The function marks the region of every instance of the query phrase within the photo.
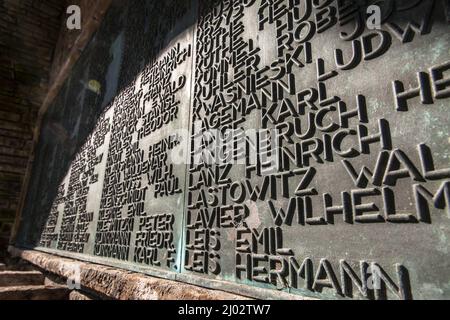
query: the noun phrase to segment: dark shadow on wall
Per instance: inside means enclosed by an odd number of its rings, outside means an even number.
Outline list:
[[[149,1],[143,0],[114,0],[98,30],[80,57],[56,98],[48,110],[44,118],[27,194],[20,227],[16,241],[17,246],[32,247],[38,243],[50,211],[58,192],[58,188],[68,173],[71,163],[95,127],[100,117],[109,107],[113,99],[140,74],[143,69],[156,58],[159,52],[181,33],[194,26],[196,19],[196,1],[186,0]]]

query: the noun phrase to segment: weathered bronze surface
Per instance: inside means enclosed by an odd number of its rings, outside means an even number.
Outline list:
[[[102,26],[47,115],[36,160],[18,243],[22,246],[197,284],[250,295],[263,287],[290,294],[332,299],[449,299],[450,171],[450,35],[445,1],[237,0],[233,1],[170,1],[154,4],[137,2],[113,5]],[[381,10],[381,26],[375,25],[369,5],[376,2]]]

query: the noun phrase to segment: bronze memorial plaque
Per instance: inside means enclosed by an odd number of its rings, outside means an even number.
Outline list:
[[[447,0],[392,0],[376,1],[322,0],[207,0],[203,1],[170,1],[178,10],[156,8],[134,8],[133,2],[115,6],[109,11],[94,41],[45,117],[19,236],[21,246],[250,296],[271,298],[297,296],[327,299],[450,299],[450,13]],[[88,85],[95,75],[103,88],[97,93]],[[113,27],[121,31],[100,43],[100,39]]]

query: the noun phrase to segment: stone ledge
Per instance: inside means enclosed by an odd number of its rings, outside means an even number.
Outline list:
[[[11,287],[15,286],[36,285],[40,285],[44,284],[44,280],[45,280],[44,276],[41,272],[37,271],[0,271],[0,287]]]
[[[80,280],[82,287],[101,295],[111,299],[128,300],[243,300],[249,298],[217,290],[213,290],[199,287],[171,280],[162,279],[119,269],[56,256],[32,250],[23,250],[10,246],[9,251],[13,257],[18,257],[46,271],[65,278],[70,278],[73,274],[74,266],[79,267],[81,279]]]

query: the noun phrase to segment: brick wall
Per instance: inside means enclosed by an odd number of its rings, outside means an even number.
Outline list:
[[[23,179],[31,150],[31,145],[33,130],[39,109],[47,93],[49,85],[49,76],[56,44],[60,33],[62,15],[65,10],[65,2],[60,0],[2,0],[0,4],[0,238],[0,242],[7,240],[17,207]]]

